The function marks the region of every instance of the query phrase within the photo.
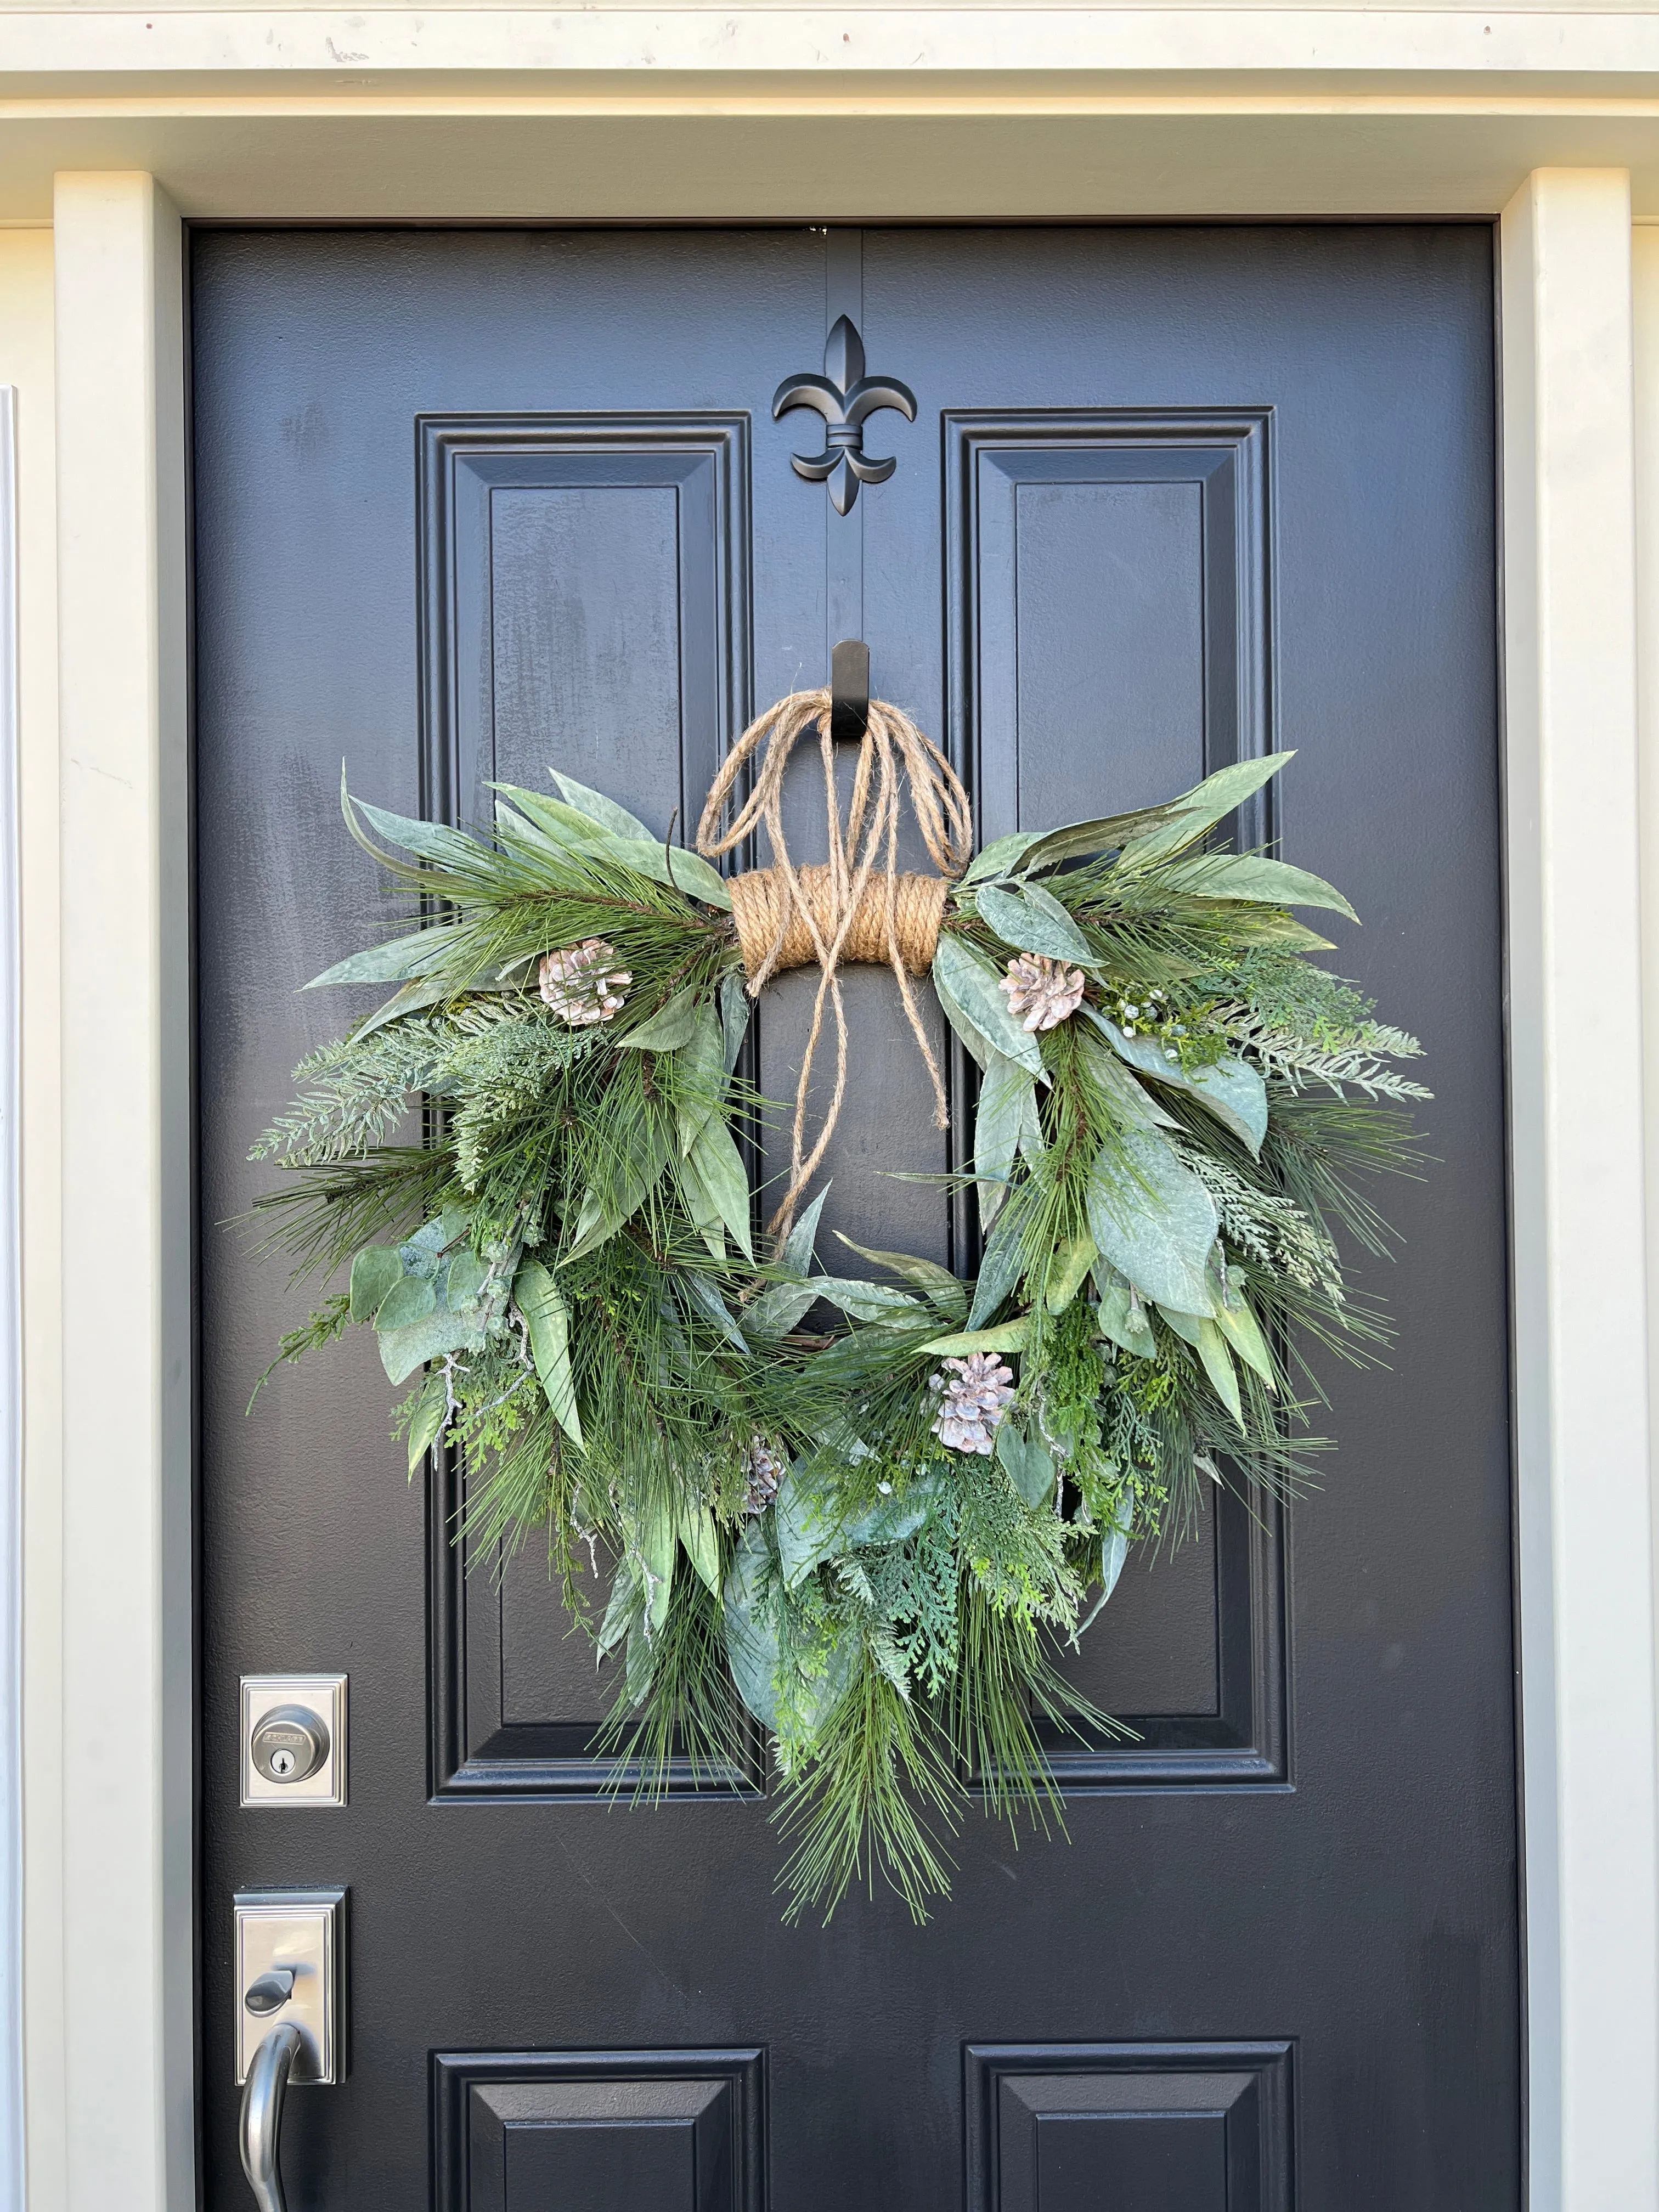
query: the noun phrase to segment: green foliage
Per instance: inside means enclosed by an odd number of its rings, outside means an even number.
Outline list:
[[[289,1360],[357,1322],[374,1328],[389,1376],[412,1380],[393,1419],[413,1473],[429,1450],[459,1457],[466,1503],[457,1539],[495,1564],[534,1533],[616,1687],[604,1738],[619,1781],[651,1797],[678,1760],[715,1787],[742,1774],[752,1723],[772,1735],[792,1917],[883,1878],[922,1917],[949,1886],[948,1842],[974,1790],[994,1816],[1048,1825],[1060,1809],[1044,1745],[1056,1731],[1112,1732],[1052,1663],[1110,1597],[1129,1545],[1178,1540],[1218,1482],[1291,1498],[1312,1476],[1310,1346],[1364,1362],[1388,1340],[1378,1311],[1346,1283],[1339,1238],[1385,1253],[1390,1234],[1363,1188],[1374,1174],[1419,1171],[1401,1104],[1426,1094],[1393,1066],[1420,1048],[1306,955],[1325,948],[1289,908],[1347,911],[1338,892],[1269,857],[1203,849],[1203,838],[1284,761],[1231,768],[1163,808],[998,842],[951,892],[933,976],[946,1017],[982,1073],[972,1150],[985,1249],[971,1284],[907,1254],[847,1246],[882,1279],[816,1271],[818,1198],[776,1249],[755,1235],[743,1144],[769,1109],[732,1076],[747,1005],[727,893],[703,862],[654,844],[624,808],[562,777],[562,799],[504,791],[492,840],[348,805],[348,819],[429,920],[318,979],[396,986],[382,1009],[295,1072],[301,1095],[253,1148],[282,1173],[254,1209],[262,1243],[308,1276],[352,1275],[278,1350]],[[624,988],[610,1018],[585,1024],[538,995],[538,963],[595,938]],[[1054,1027],[1024,1030],[1000,985],[1014,950],[1080,973]],[[979,1449],[947,1449],[939,1420],[946,1394],[979,1391]]]

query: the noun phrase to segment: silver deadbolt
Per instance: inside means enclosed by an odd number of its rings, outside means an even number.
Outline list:
[[[316,1771],[327,1758],[330,1744],[328,1727],[319,1715],[305,1706],[289,1704],[274,1708],[262,1717],[252,1736],[251,1754],[254,1769],[268,1781],[280,1784],[301,1783]]]

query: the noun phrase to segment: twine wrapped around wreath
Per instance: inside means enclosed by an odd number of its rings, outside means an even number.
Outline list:
[[[942,1072],[912,991],[912,978],[931,969],[949,884],[964,869],[972,849],[972,811],[962,784],[943,754],[898,708],[872,700],[844,826],[836,791],[829,690],[792,693],[756,718],[736,743],[713,783],[697,829],[696,850],[711,860],[730,853],[763,826],[773,864],[732,878],[733,914],[751,997],[776,973],[817,962],[821,975],[798,1085],[793,1127],[789,1183],[769,1224],[775,1237],[786,1235],[799,1199],[824,1156],[844,1099],[848,1067],[848,1032],[838,972],[842,962],[890,965],[933,1088],[936,1126],[948,1124]],[[827,863],[798,867],[790,854],[782,819],[783,777],[796,744],[816,727],[823,775],[830,856]],[[805,1135],[808,1089],[827,1008],[834,1014],[837,1063],[833,1095],[809,1151]],[[902,787],[908,781],[911,810],[938,875],[899,874],[896,866]],[[750,787],[723,830],[720,823],[734,790],[758,754]]]

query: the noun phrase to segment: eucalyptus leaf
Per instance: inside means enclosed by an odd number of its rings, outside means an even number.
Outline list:
[[[952,1000],[961,1008],[988,1047],[1041,1075],[1042,1069],[1041,1049],[1035,1034],[1026,1032],[1012,1014],[995,970],[957,935],[943,933],[939,938],[933,967],[936,982],[942,977]]]
[[[741,1326],[750,1340],[775,1341],[793,1328],[819,1297],[815,1281],[774,1283],[767,1287],[742,1310]]]
[[[414,933],[351,954],[301,987],[307,990],[359,982],[402,981],[426,975],[451,953],[460,924],[435,923]]]
[[[409,1474],[412,1479],[425,1455],[437,1441],[446,1426],[449,1401],[447,1377],[441,1370],[435,1370],[429,1375],[416,1401],[407,1434]]]
[[[643,1611],[641,1579],[634,1560],[625,1553],[617,1567],[607,1607],[595,1642],[601,1659],[623,1642]]]
[[[1156,1337],[1137,1290],[1109,1261],[1097,1260],[1093,1273],[1099,1301],[1096,1318],[1101,1333],[1134,1357],[1151,1359],[1157,1355]]]
[[[404,1273],[380,1299],[374,1316],[377,1328],[386,1333],[400,1330],[433,1313],[438,1304],[436,1285],[432,1277]]]
[[[1118,1147],[1102,1147],[1091,1172],[1087,1195],[1088,1222],[1097,1248],[1146,1296],[1185,1312],[1208,1311],[1211,1301],[1206,1264],[1218,1227],[1215,1204],[1203,1185],[1182,1163],[1169,1142],[1152,1130],[1127,1132]]]
[[[696,1164],[695,1152],[683,1159],[679,1165],[679,1185],[688,1212],[714,1261],[723,1262],[726,1255],[726,1233],[720,1210],[705,1184]]]
[[[890,1325],[931,1320],[927,1307],[915,1297],[890,1285],[829,1276],[811,1277],[811,1287],[825,1300],[856,1321]]]
[[[836,1231],[837,1239],[870,1262],[886,1267],[915,1286],[951,1320],[964,1321],[968,1309],[968,1287],[948,1269],[934,1262],[908,1255],[866,1248]]]
[[[1113,1521],[1103,1540],[1100,1568],[1102,1588],[1092,1606],[1070,1632],[1068,1639],[1075,1650],[1083,1634],[1092,1624],[1112,1596],[1127,1559],[1130,1529],[1133,1521],[1133,1504],[1126,1498],[1119,1501]]]
[[[810,1478],[798,1461],[786,1472],[775,1500],[773,1518],[786,1587],[795,1589],[821,1560],[833,1555],[842,1540],[844,1523],[839,1511],[832,1478],[821,1483]]]
[[[827,1184],[794,1220],[777,1256],[777,1266],[790,1275],[805,1278],[812,1265],[817,1233],[830,1188]]]
[[[678,1548],[678,1529],[675,1516],[666,1504],[658,1500],[629,1529],[624,1522],[629,1549],[635,1556],[644,1588],[646,1626],[652,1638],[660,1632],[667,1616]]]
[[[1164,872],[1163,881],[1170,889],[1212,899],[1287,907],[1302,906],[1331,909],[1358,923],[1358,918],[1345,896],[1322,878],[1281,861],[1255,854],[1201,854],[1175,863]]]
[[[1268,1125],[1266,1085],[1256,1071],[1234,1054],[1189,1072],[1182,1069],[1177,1053],[1154,1036],[1130,1036],[1105,1016],[1096,1014],[1095,1019],[1122,1060],[1152,1079],[1192,1095],[1257,1157]]]
[[[350,1318],[355,1323],[372,1321],[386,1295],[404,1278],[404,1264],[400,1249],[392,1246],[370,1245],[361,1249],[353,1259],[349,1279]]]
[[[970,864],[961,880],[966,884],[973,884],[1012,872],[1048,833],[1041,831],[1018,831],[1000,837],[984,848]]]
[[[1104,1095],[1114,1121],[1121,1127],[1149,1129],[1177,1127],[1181,1125],[1116,1056],[1085,1030],[1078,1032],[1078,1049],[1095,1084]],[[1112,1026],[1097,1008],[1086,1005],[1081,1009],[1100,1030],[1110,1031]]]
[[[617,802],[550,767],[549,771],[567,804],[619,837],[651,841],[652,834],[647,825]]]
[[[1054,1504],[1057,1474],[1052,1455],[1039,1438],[1029,1436],[1006,1417],[998,1426],[994,1455],[1006,1469],[1025,1504],[1035,1511]]]
[[[1048,1310],[1056,1316],[1071,1305],[1087,1277],[1097,1255],[1092,1237],[1086,1231],[1079,1231],[1056,1257],[1050,1269],[1047,1291]]]
[[[690,1042],[697,1030],[702,1002],[696,988],[688,988],[674,995],[653,1017],[615,1039],[617,1047],[664,1052],[677,1050]]]
[[[728,1077],[733,1073],[752,1014],[753,1004],[741,975],[734,970],[722,977],[720,991],[720,1017],[723,1030],[725,1069]]]
[[[851,1548],[884,1547],[905,1541],[922,1527],[939,1488],[939,1477],[931,1470],[913,1481],[901,1492],[881,1497],[861,1516],[847,1525],[844,1533],[844,1542]]]
[[[1093,958],[1086,940],[1064,907],[1048,893],[1033,886],[1013,891],[988,884],[979,890],[977,903],[979,916],[1008,946],[1066,962],[1092,965]]]
[[[1215,1320],[1232,1351],[1264,1381],[1270,1391],[1277,1394],[1278,1383],[1270,1348],[1242,1291],[1230,1280],[1224,1293],[1216,1298]]]
[[[1206,1318],[1200,1323],[1197,1350],[1207,1377],[1241,1432],[1244,1428],[1239,1381],[1226,1340],[1215,1320]]]
[[[591,1189],[585,1197],[564,1261],[567,1264],[596,1249],[632,1218],[658,1180],[671,1155],[672,1146],[665,1115],[653,1114],[635,1131],[633,1146],[623,1166],[615,1189],[607,1195]],[[702,1147],[708,1132],[701,1132],[694,1152]]]
[[[775,1678],[780,1657],[775,1631],[763,1615],[773,1566],[760,1520],[752,1520],[734,1553],[724,1586],[723,1625],[726,1656],[735,1686],[746,1708],[764,1727],[775,1730],[777,1723]]]
[[[678,1136],[682,1157],[689,1153],[701,1128],[718,1106],[725,1091],[724,1042],[720,1021],[713,1006],[706,1000],[700,1006],[692,1031],[679,1053],[678,1064],[684,1079],[678,1089],[676,1108]]]
[[[750,1236],[750,1194],[742,1158],[721,1117],[713,1115],[699,1132],[690,1156],[696,1174],[725,1226],[746,1258],[753,1260]]]
[[[681,1511],[678,1532],[681,1547],[701,1579],[717,1599],[721,1592],[719,1540],[714,1516],[707,1504],[700,1503]]]
[[[1293,749],[1239,762],[1218,771],[1162,809],[1152,811],[1165,817],[1143,830],[1133,830],[1121,840],[1125,866],[1141,868],[1168,860],[1185,849],[1276,775],[1295,757]]]
[[[480,848],[474,839],[448,825],[402,816],[378,808],[362,799],[352,799],[349,803],[366,818],[386,841],[437,866],[470,865],[477,859]]]
[[[449,1261],[444,1287],[445,1302],[451,1311],[462,1312],[477,1304],[491,1275],[490,1264],[470,1249],[457,1253]]]
[[[1017,1217],[1006,1213],[992,1233],[983,1252],[970,1303],[967,1325],[969,1330],[977,1330],[987,1324],[1012,1291],[1022,1272],[1024,1247]]]
[[[682,894],[722,910],[731,910],[732,896],[728,884],[720,872],[699,854],[686,848],[636,838],[615,838],[611,842],[616,858],[634,872],[662,883]]]
[[[927,1340],[918,1348],[921,1352],[939,1357],[966,1357],[975,1352],[1006,1352],[1024,1351],[1029,1340],[1030,1325],[1029,1315],[996,1326],[945,1334]]]
[[[1035,1079],[1028,1068],[997,1052],[988,1056],[980,1087],[974,1130],[973,1159],[977,1184],[981,1233],[988,1232],[1002,1206],[1018,1149],[1028,1108],[1035,1119]]]
[[[480,1350],[486,1340],[487,1325],[483,1314],[456,1315],[440,1308],[398,1329],[377,1329],[377,1342],[384,1369],[391,1382],[400,1383],[426,1362],[452,1354]]]
[[[525,1322],[539,1381],[551,1411],[574,1445],[580,1449],[583,1438],[575,1398],[568,1344],[568,1309],[554,1276],[541,1262],[532,1260],[521,1262],[514,1280],[513,1298]]]
[[[689,1298],[727,1341],[742,1352],[748,1353],[749,1344],[715,1285],[693,1268],[681,1269],[679,1279]]]

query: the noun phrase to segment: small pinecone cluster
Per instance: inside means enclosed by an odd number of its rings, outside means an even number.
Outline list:
[[[540,997],[563,1021],[573,1026],[586,1026],[610,1020],[623,1007],[632,972],[615,966],[617,957],[614,946],[600,938],[589,938],[576,945],[549,952],[540,962],[538,977]]]
[[[1081,969],[1067,968],[1064,963],[1038,954],[1021,953],[1011,960],[999,988],[1007,994],[1011,1011],[1028,1033],[1051,1030],[1075,1012],[1084,996],[1085,977]]]
[[[763,1437],[755,1436],[748,1450],[746,1512],[753,1516],[764,1513],[775,1499],[785,1469],[783,1461]]]
[[[949,1449],[988,1456],[994,1451],[996,1430],[1014,1393],[1012,1371],[995,1353],[976,1352],[963,1358],[945,1358],[941,1370],[930,1378],[930,1388],[943,1396],[933,1425],[933,1431]]]

